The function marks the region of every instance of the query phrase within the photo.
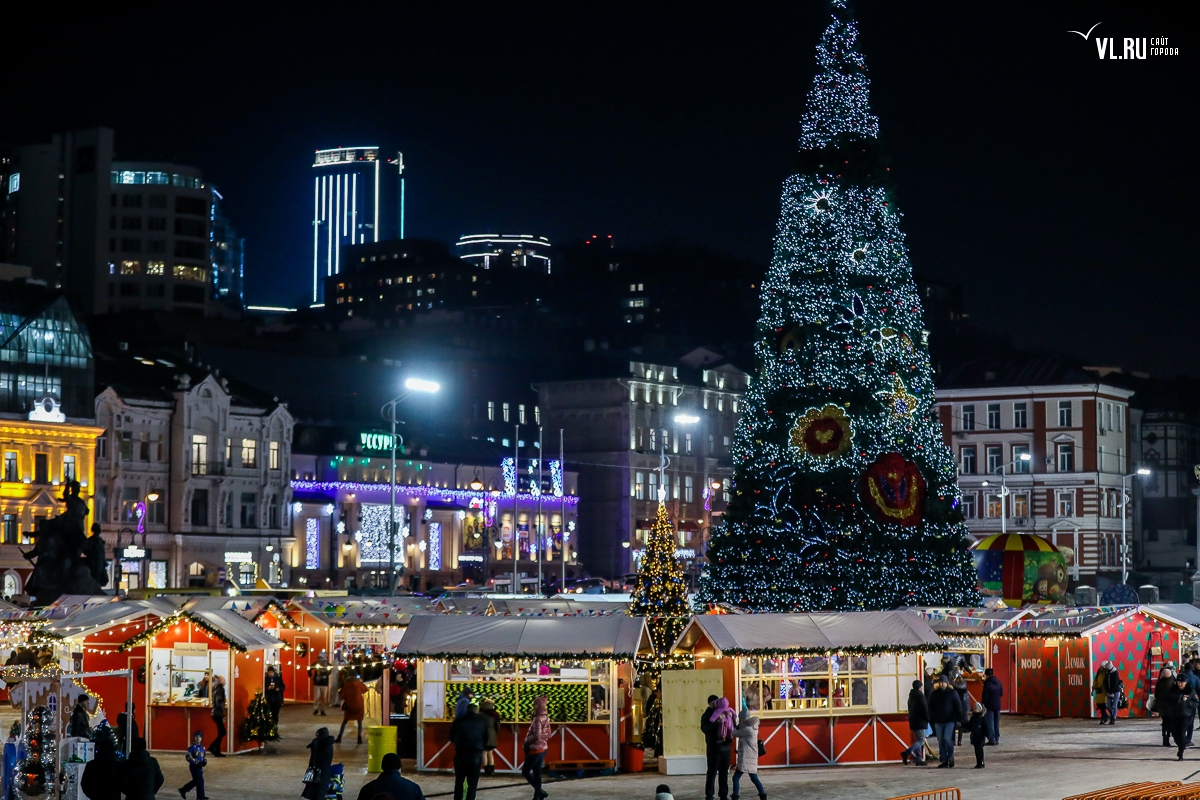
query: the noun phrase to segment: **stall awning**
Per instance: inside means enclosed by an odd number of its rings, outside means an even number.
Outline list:
[[[707,615],[693,617],[677,640],[673,649],[678,652],[693,653],[698,649],[718,655],[741,655],[795,653],[866,653],[914,650],[938,650],[942,640],[918,615],[895,611],[777,614]]]
[[[1188,605],[1176,604],[1157,604],[1102,607],[1080,607],[1054,608],[1043,611],[1036,611],[1025,617],[1014,622],[1000,632],[1002,637],[1023,638],[1031,637],[1038,638],[1081,637],[1089,635],[1111,623],[1140,611],[1175,627],[1194,632],[1200,632],[1200,611]]]
[[[399,657],[424,658],[452,658],[482,656],[526,658],[597,658],[630,659],[638,654],[652,652],[652,645],[644,619],[618,616],[598,617],[514,617],[439,615],[414,617],[396,652]]]
[[[934,631],[944,636],[986,636],[1001,630],[1013,622],[1031,613],[1031,609],[990,610],[974,608],[915,608],[910,611],[921,615]]]
[[[135,620],[148,616],[160,619],[170,617],[178,610],[175,604],[163,598],[154,598],[145,600],[126,600],[99,604],[86,607],[82,606],[77,610],[65,617],[51,622],[43,628],[42,632],[65,638],[80,638],[97,633],[119,625],[126,625]]]
[[[532,597],[528,599],[495,599],[491,600],[495,615],[500,616],[558,616],[589,615],[596,616],[628,613],[630,603],[610,602],[603,605],[570,599],[541,599]]]
[[[408,596],[378,597],[336,597],[293,601],[292,606],[301,610],[330,627],[403,627],[409,625],[414,615],[439,614],[434,602],[423,596]]]

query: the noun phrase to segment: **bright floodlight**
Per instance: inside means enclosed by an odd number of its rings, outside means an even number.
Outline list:
[[[408,378],[405,382],[405,388],[415,391],[434,393],[438,391],[440,387],[439,383],[416,378]]]
[[[1019,459],[1023,461],[1030,461],[1032,458],[1031,454],[1025,453],[1020,454]]]
[[[152,503],[158,501],[159,497],[158,493],[153,492],[147,495],[147,501]]]
[[[1147,476],[1151,474],[1151,470],[1147,468],[1142,468],[1137,470],[1137,475]]]
[[[675,416],[675,422],[683,424],[693,424],[699,422],[699,417],[683,414]]]

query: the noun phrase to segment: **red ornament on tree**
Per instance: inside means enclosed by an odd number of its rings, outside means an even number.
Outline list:
[[[860,491],[863,502],[878,521],[909,527],[921,524],[926,482],[915,463],[904,459],[902,455],[893,452],[882,455],[868,466],[861,479]]]

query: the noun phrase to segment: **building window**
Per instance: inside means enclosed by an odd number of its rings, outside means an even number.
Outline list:
[[[635,472],[635,479],[633,495],[637,500],[644,500],[644,473],[640,472]]]
[[[1031,460],[1022,458],[1022,456],[1029,454],[1029,449],[1027,445],[1013,445],[1012,450],[1013,462],[1013,474],[1025,474],[1029,473]]]
[[[3,480],[6,482],[19,482],[18,471],[17,453],[12,451],[7,451],[4,453]]]
[[[976,468],[976,446],[970,446],[961,448],[961,473],[967,475],[975,474]]]
[[[649,428],[649,449],[652,451],[657,449],[657,443],[656,445],[657,435],[657,429],[653,428]]]
[[[684,438],[685,446],[685,453],[689,455],[692,451],[692,436],[690,433],[686,433]]]
[[[523,425],[526,424],[525,404],[518,404],[518,423]]]
[[[975,408],[973,404],[971,405],[963,405],[961,408],[961,415],[962,429],[965,431],[973,431],[975,428]]]
[[[16,515],[11,513],[4,513],[0,524],[0,544],[18,544],[18,519]]]
[[[693,476],[688,475],[684,477],[684,502],[689,503],[693,503]]]
[[[165,492],[160,491],[155,493],[159,496],[153,501],[147,501],[147,508],[146,517],[148,522],[152,523],[161,524],[165,522]]]
[[[725,503],[729,503],[730,499],[731,481],[728,477],[722,480],[722,498]]]
[[[43,484],[49,483],[49,467],[48,454],[44,453],[35,453],[34,462],[34,483]]]
[[[232,466],[232,438],[226,438],[225,445],[225,464],[228,466]]]
[[[1014,518],[1024,518],[1029,516],[1029,496],[1028,492],[1016,492],[1012,494],[1012,513]]]
[[[1125,406],[1121,405],[1117,405],[1115,414],[1116,430],[1123,433],[1124,427]]]
[[[1075,490],[1061,490],[1056,493],[1056,515],[1060,517],[1069,517],[1074,516],[1074,510]]]
[[[131,431],[124,431],[121,435],[121,461],[131,461],[133,457],[133,436]]]
[[[1027,404],[1024,402],[1016,402],[1013,406],[1013,422],[1014,428],[1023,429],[1027,427]]]
[[[140,490],[136,487],[125,487],[122,491],[121,506],[119,520],[124,523],[137,523],[137,506],[140,501]]]
[[[987,422],[989,430],[997,430],[1001,428],[1000,409],[1000,404],[996,403],[992,403],[987,405]]]
[[[254,468],[257,466],[256,461],[256,448],[257,442],[253,439],[242,439],[241,446],[241,465],[245,468]]]
[[[197,475],[207,474],[207,436],[200,434],[193,434],[191,448],[192,474]]]
[[[108,435],[107,432],[96,439],[96,458],[99,460],[107,459],[107,453]]]
[[[1070,443],[1057,444],[1057,462],[1058,472],[1074,472],[1074,446]]]
[[[1067,400],[1062,400],[1058,402],[1058,427],[1067,428],[1072,427],[1072,408],[1071,401]]]
[[[1099,446],[1097,452],[1097,470],[1101,472],[1105,472],[1105,450],[1103,446]]]
[[[94,501],[95,505],[95,521],[108,521],[108,486],[101,486],[97,488]]]
[[[280,469],[280,455],[279,442],[275,441],[271,441],[269,444],[269,468],[272,470],[276,470]]]
[[[648,498],[652,501],[662,501],[668,498],[660,496],[658,489],[658,474],[654,472],[650,472],[648,475]]]
[[[490,422],[495,420],[495,401],[487,401],[487,418]]]
[[[250,528],[257,527],[256,510],[256,494],[243,492],[240,496],[240,528]]]
[[[964,493],[961,500],[961,508],[965,519],[974,519],[976,516],[976,495],[973,493]]]
[[[196,489],[193,493],[190,508],[190,524],[193,526],[199,526],[203,527],[208,525],[208,489]]]
[[[278,529],[280,526],[280,518],[278,497],[272,496],[269,505],[268,526],[273,529]]]
[[[987,446],[986,451],[987,469],[987,473],[992,475],[1000,473],[1003,467],[1002,446]]]
[[[986,516],[989,518],[999,518],[1002,513],[1002,509],[999,495],[989,493],[986,497]]]
[[[541,425],[540,411],[540,407],[535,405],[534,408],[534,419],[536,425]]]
[[[502,405],[502,421],[506,423],[510,421],[510,408],[508,402],[504,402]]]

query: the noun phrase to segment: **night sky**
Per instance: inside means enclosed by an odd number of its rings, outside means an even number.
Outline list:
[[[409,235],[454,241],[460,234],[497,231],[545,234],[561,245],[594,233],[614,235],[619,245],[699,244],[766,262],[770,256],[782,180],[787,176],[828,5],[816,1],[781,4],[491,4],[485,7],[439,3],[315,7],[255,4],[189,6],[195,11],[104,13],[53,8],[6,38],[0,140],[20,144],[44,140],[54,131],[100,124],[114,128],[119,159],[168,160],[199,166],[227,198],[228,214],[246,240],[247,301],[258,304],[296,304],[311,277],[311,155],[315,148],[375,144],[406,154]],[[1022,346],[1060,351],[1087,361],[1165,374],[1200,373],[1200,338],[1192,327],[1200,304],[1196,234],[1197,127],[1194,25],[1183,4],[853,2],[915,271],[962,286],[971,319]],[[1138,61],[1100,61],[1094,38],[1168,37],[1181,54]],[[1067,30],[1085,31],[1101,22],[1087,42]]]

